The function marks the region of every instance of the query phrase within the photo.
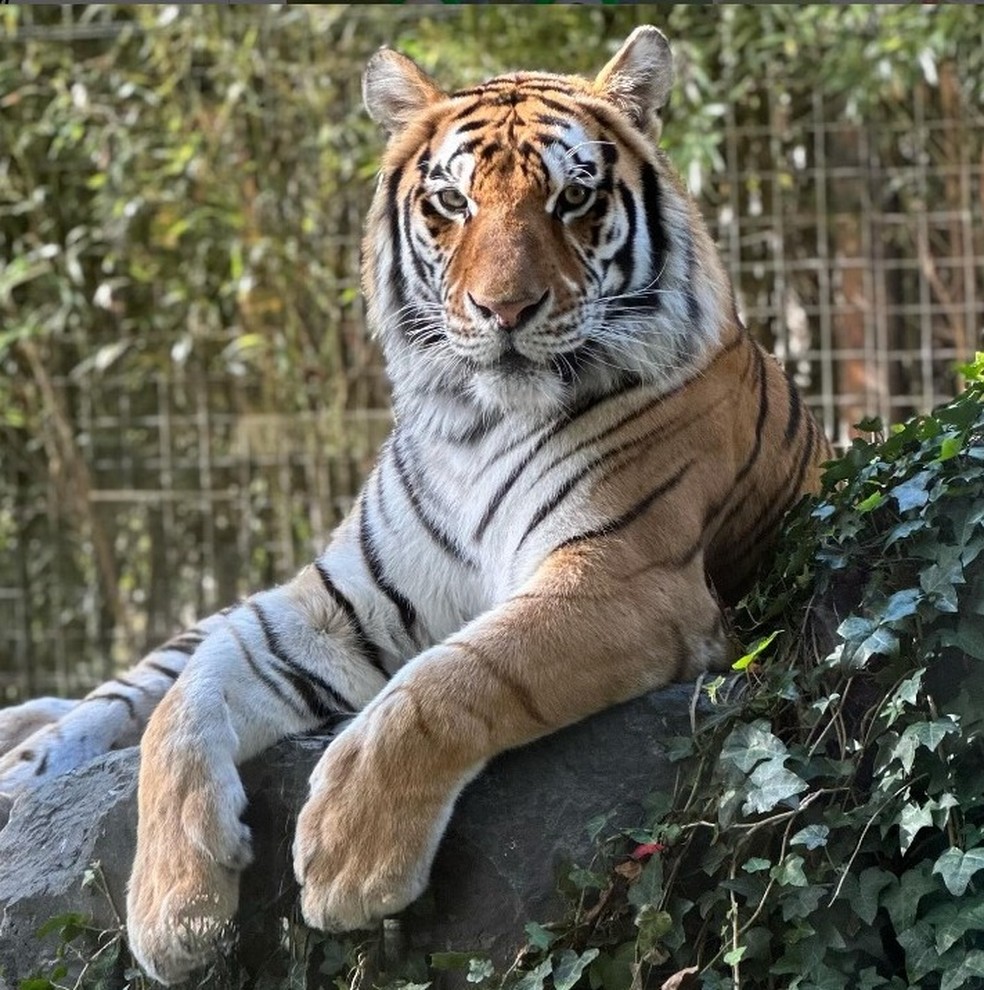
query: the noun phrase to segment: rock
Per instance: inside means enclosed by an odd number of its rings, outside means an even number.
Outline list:
[[[560,916],[565,906],[556,892],[558,875],[572,862],[588,863],[596,850],[584,827],[593,817],[615,810],[619,822],[637,822],[647,793],[673,787],[679,766],[664,759],[665,739],[690,733],[691,686],[679,685],[637,699],[496,759],[463,793],[436,860],[429,894],[403,915],[399,928],[409,949],[423,951],[482,951],[506,965],[524,941],[523,924]],[[60,945],[57,936],[37,938],[37,929],[48,920],[76,911],[90,919],[95,930],[119,930],[135,840],[137,751],[132,749],[108,755],[17,800],[0,840],[0,986],[49,969]],[[242,768],[250,803],[246,818],[254,831],[256,861],[243,878],[240,915],[251,936],[242,940],[241,953],[257,957],[282,938],[282,918],[296,917],[296,888],[290,867],[292,822],[306,795],[307,777],[330,736],[286,740]]]

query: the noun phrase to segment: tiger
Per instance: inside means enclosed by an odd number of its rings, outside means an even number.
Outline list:
[[[303,917],[316,930],[354,930],[399,911],[420,896],[457,797],[493,756],[665,684],[727,668],[733,658],[723,612],[747,590],[788,508],[817,486],[828,443],[789,375],[753,340],[738,314],[734,290],[695,203],[657,144],[674,74],[669,43],[655,26],[638,26],[594,78],[531,71],[503,75],[449,93],[410,58],[386,47],[370,58],[363,76],[363,103],[387,137],[362,245],[367,322],[380,343],[392,385],[393,427],[350,512],[313,562],[282,586],[258,592],[187,630],[13,746],[0,765],[0,790],[13,795],[96,754],[141,740],[136,851],[126,904],[129,945],[144,970],[161,983],[179,982],[218,953],[236,912],[240,874],[252,858],[238,765],[290,734],[312,730],[335,715],[351,716],[318,761],[296,827],[292,855]]]

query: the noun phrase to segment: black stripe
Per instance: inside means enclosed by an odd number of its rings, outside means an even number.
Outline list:
[[[476,416],[472,424],[466,428],[455,432],[447,432],[442,434],[443,438],[452,443],[463,446],[472,446],[502,423],[503,416],[500,412],[495,412],[487,415],[483,413]]]
[[[195,653],[201,641],[195,643],[187,643],[173,642],[166,644],[161,649],[163,652],[165,650],[178,652],[190,657]]]
[[[263,608],[253,599],[247,599],[245,604],[257,617],[264,635],[268,651],[283,668],[280,672],[291,684],[297,693],[301,696],[311,712],[321,717],[341,711],[354,711],[356,706],[343,697],[336,689],[319,675],[298,663],[285,652],[277,634]]]
[[[419,283],[423,286],[428,286],[428,275],[421,258],[417,254],[411,233],[411,197],[408,196],[404,202],[403,209],[403,222],[400,240],[394,244],[394,251],[398,251],[405,247],[410,258]]]
[[[516,549],[520,548],[530,534],[550,513],[554,511],[580,481],[606,463],[634,448],[648,444],[658,436],[661,443],[692,423],[690,417],[681,417],[672,425],[672,429],[662,428],[652,428],[641,435],[612,448],[596,458],[571,476],[548,501],[542,504],[535,513],[518,543]],[[616,472],[622,470],[636,458],[631,458],[616,467]]]
[[[343,610],[352,629],[360,651],[373,667],[380,671],[389,679],[390,675],[382,664],[379,648],[368,636],[351,601],[338,589],[325,566],[319,561],[315,561],[314,566],[327,592],[337,606]]]
[[[391,602],[397,609],[404,629],[408,636],[413,640],[413,628],[416,622],[416,611],[412,603],[397,589],[388,582],[383,573],[377,550],[373,544],[367,509],[367,498],[364,490],[360,506],[360,544],[367,567],[376,586]]]
[[[117,701],[121,702],[126,706],[129,716],[132,720],[137,720],[137,716],[135,707],[131,699],[121,694],[114,692],[102,692],[98,694],[92,694],[83,699],[83,703],[93,701]]]
[[[392,246],[391,254],[392,258],[392,270],[390,274],[395,298],[396,308],[401,311],[407,300],[407,280],[403,270],[400,247],[402,240],[400,220],[400,211],[398,207],[399,197],[399,186],[403,176],[403,167],[394,169],[388,179],[386,185],[387,212],[390,218],[390,238]]]
[[[498,680],[507,687],[521,707],[532,720],[541,725],[546,726],[550,724],[539,708],[529,688],[517,680],[504,670],[502,666],[498,665],[482,650],[469,643],[457,640],[452,640],[445,643],[448,648],[460,650],[477,659],[482,666],[487,670]]]
[[[249,667],[258,680],[287,707],[291,708],[298,716],[303,717],[311,713],[310,708],[306,708],[299,704],[296,698],[286,692],[281,685],[265,671],[261,667],[235,628],[230,621],[229,629]]]
[[[697,460],[691,459],[682,465],[677,472],[663,482],[623,515],[600,526],[565,539],[554,550],[558,550],[574,544],[598,537],[608,536],[626,527],[642,515],[657,501],[677,486]]]
[[[636,209],[636,203],[630,189],[626,183],[619,181],[616,186],[628,221],[628,231],[625,239],[612,258],[612,262],[623,276],[622,288],[626,286],[629,282],[633,273],[631,261],[635,249]]]
[[[661,196],[657,174],[651,163],[645,162],[642,167],[642,180],[643,204],[651,251],[651,262],[650,275],[652,280],[659,274],[667,249],[665,233],[663,228],[661,214]],[[658,295],[654,307],[658,306]]]
[[[740,333],[736,338],[719,349],[706,367],[698,371],[692,376],[670,390],[659,394],[636,410],[627,414],[599,433],[582,441],[566,452],[553,459],[539,474],[534,485],[544,478],[548,472],[565,460],[587,447],[602,441],[623,428],[634,420],[647,414],[659,406],[677,397],[691,387],[694,381],[707,375],[711,368],[723,357],[747,341]],[[671,419],[663,428],[666,432],[664,436],[672,436],[678,424]],[[624,396],[626,392],[639,387],[639,382],[632,382],[624,389],[611,395]]]
[[[755,429],[755,435],[752,449],[746,461],[736,475],[734,485],[737,486],[749,473],[760,455],[762,442],[762,435],[769,408],[765,359],[760,348],[753,345],[756,363],[756,377],[759,387],[759,406]]]
[[[787,371],[785,375],[788,389],[789,409],[789,414],[784,434],[785,441],[788,445],[797,434],[802,414],[802,403],[799,391],[794,382],[791,373]]]
[[[487,122],[485,119],[479,119],[459,125],[456,129],[458,133],[463,133],[482,128],[486,126]]]
[[[599,405],[637,387],[639,383],[633,382],[623,390],[598,396],[589,397],[567,412],[545,430],[538,438],[493,495],[473,535],[475,542],[480,541],[506,496],[535,457],[549,441],[555,438],[558,434]],[[500,457],[501,453],[496,455],[495,460]],[[486,468],[492,465],[487,463]]]
[[[113,678],[114,682],[137,691],[139,693],[146,695],[151,694],[150,690],[144,686],[136,683],[122,676]]]
[[[802,484],[816,449],[817,429],[811,417],[806,420],[806,433],[798,461],[794,470],[788,477],[782,493],[779,499],[767,501],[735,548],[737,560],[741,560],[747,553],[768,534],[774,531],[782,518],[800,496]]]
[[[173,680],[177,679],[181,671],[175,671],[155,661],[148,660],[144,661],[144,665]]]
[[[695,247],[693,237],[689,236],[687,246],[685,264],[686,269],[684,294],[686,299],[689,323],[695,328],[700,326],[701,312],[699,301],[693,288],[698,282],[696,267]]]
[[[753,446],[746,460],[735,476],[732,486],[731,496],[735,495],[739,486],[747,477],[760,455],[763,430],[769,407],[767,391],[767,381],[765,359],[759,345],[751,344],[755,367],[755,379],[759,388],[759,409],[756,424]],[[748,496],[747,492],[731,504],[725,517],[714,525],[715,533],[719,532],[728,525],[742,509]],[[714,516],[727,504],[727,500],[722,504],[712,505],[713,514],[705,516],[705,530],[710,526]]]
[[[400,443],[397,436],[392,445],[393,460],[398,477],[420,523],[431,538],[450,557],[468,568],[477,569],[477,563],[465,554],[455,541],[442,530],[437,525],[427,514],[409,476]]]

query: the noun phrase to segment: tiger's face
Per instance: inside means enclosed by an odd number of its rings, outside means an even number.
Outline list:
[[[666,102],[671,74],[669,48],[659,31],[639,28],[594,82],[574,77],[526,73],[498,77],[473,89],[445,95],[412,61],[391,51],[378,52],[367,69],[364,88],[368,108],[391,134],[367,231],[365,282],[371,317],[387,351],[397,394],[407,380],[466,396],[487,410],[553,412],[586,393],[603,393],[628,380],[664,381],[669,387],[698,362],[714,335],[713,309],[725,280],[703,272],[702,258],[716,259],[691,203],[654,144],[658,109]]]

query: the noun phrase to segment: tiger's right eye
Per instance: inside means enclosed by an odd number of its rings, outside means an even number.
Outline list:
[[[459,213],[463,212],[467,209],[468,203],[467,197],[457,189],[452,187],[447,187],[439,191],[436,195],[438,202],[444,209],[450,213]]]

